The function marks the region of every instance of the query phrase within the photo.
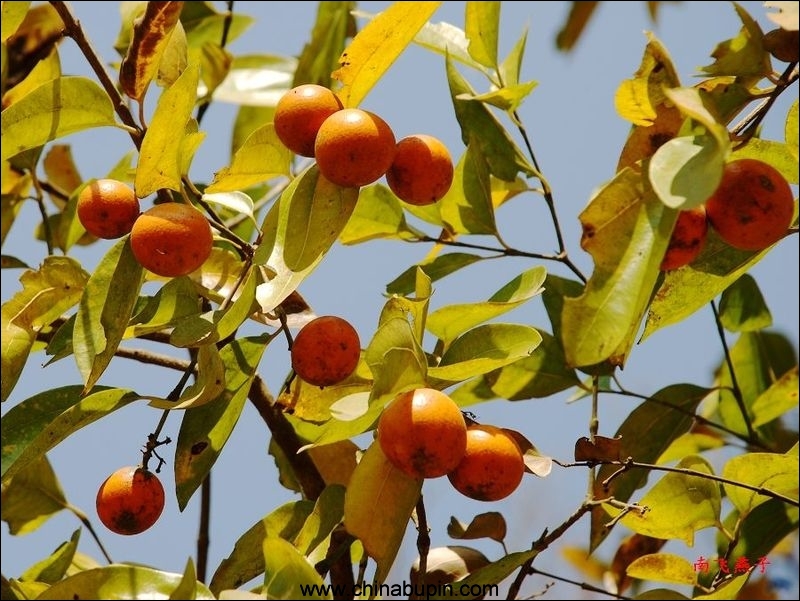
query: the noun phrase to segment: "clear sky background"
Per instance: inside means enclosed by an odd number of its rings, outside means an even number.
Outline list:
[[[637,70],[646,42],[645,30],[653,30],[671,54],[683,84],[694,84],[698,67],[710,64],[715,43],[735,36],[741,27],[731,2],[663,3],[657,25],[650,22],[645,2],[602,2],[573,53],[558,53],[553,42],[569,8],[566,2],[504,2],[501,14],[501,56],[505,56],[526,27],[529,31],[521,78],[540,83],[518,112],[531,138],[541,168],[551,184],[570,256],[587,276],[592,270],[591,258],[580,249],[578,215],[596,188],[611,177],[630,126],[615,113],[613,99],[617,86]],[[160,522],[137,537],[120,537],[105,530],[96,518],[93,499],[102,480],[118,467],[140,461],[140,447],[161,416],[142,401],[80,431],[48,454],[69,500],[92,517],[112,558],[180,572],[195,549],[200,495],[180,514],[172,494]],[[220,561],[230,553],[237,538],[264,515],[298,496],[280,487],[268,449],[269,433],[253,408],[248,405],[214,468],[209,578]],[[518,491],[504,501],[488,505],[459,496],[444,478],[425,482],[424,491],[433,546],[461,544],[447,536],[446,527],[451,515],[465,522],[482,511],[502,511],[510,525],[506,545],[509,551],[526,550],[545,528],[555,528],[582,503],[586,485],[585,470],[556,468],[547,480],[527,475]],[[299,289],[317,314],[338,314],[352,321],[365,342],[375,330],[386,283],[427,254],[430,246],[377,242],[353,247],[336,247]],[[444,58],[413,46],[398,60],[361,106],[383,116],[399,138],[414,133],[429,133],[443,140],[456,158],[464,152],[445,77]],[[722,352],[710,309],[703,309],[678,326],[662,330],[634,349],[620,379],[628,389],[650,394],[674,382],[710,385]],[[497,401],[472,408],[479,420],[520,430],[544,453],[564,461],[571,460],[575,439],[588,434],[589,402],[566,403],[572,390],[544,399],[514,403]],[[254,25],[228,47],[235,54],[299,54],[311,31],[317,6],[315,2],[236,2],[234,10],[255,17]],[[776,328],[798,346],[798,236],[784,240],[752,271],[772,312]],[[511,258],[478,264],[437,283],[431,309],[452,303],[484,300],[534,261]],[[527,194],[499,210],[500,230],[510,245],[547,254],[558,249],[549,215],[539,197]],[[14,538],[2,527],[2,573],[13,577],[48,554],[81,525],[64,511],[31,534]],[[101,177],[132,147],[124,132],[109,129],[88,131],[68,138],[83,178]],[[201,125],[208,133],[193,165],[192,178],[205,182],[229,162],[230,132],[236,107],[215,102]],[[72,6],[97,50],[107,62],[119,60],[112,46],[119,27],[119,2],[72,2]],[[81,381],[72,358],[43,369],[44,355],[32,356],[17,386],[1,411],[43,390]],[[163,396],[174,387],[178,376],[122,359],[115,361],[99,382]],[[38,212],[31,202],[15,224],[3,250],[36,266],[46,255],[45,245],[31,242]],[[588,519],[584,519],[535,563],[540,569],[579,580],[588,580],[571,568],[557,549],[563,544],[588,545]],[[273,394],[278,391],[290,365],[284,342],[269,346],[260,370]],[[600,434],[611,435],[635,403],[620,396],[601,399]],[[503,319],[550,329],[540,299],[535,299]],[[407,580],[407,569],[416,554],[414,529],[410,527],[389,581]],[[783,118],[797,87],[782,98],[768,118],[764,136],[783,140]],[[63,73],[91,75],[85,62],[70,39],[61,44]],[[463,27],[464,2],[445,2],[432,19]],[[574,586],[557,582],[544,597],[555,599],[594,597]],[[773,561],[774,578],[796,577],[780,595],[797,598],[796,568]],[[74,252],[89,271],[107,247],[104,242]],[[761,1],[741,3],[766,31],[773,28]],[[19,289],[17,270],[2,270],[3,302]],[[503,556],[502,547],[492,541],[469,541],[493,560]],[[172,491],[173,446],[162,449],[168,464],[161,474],[166,490]],[[522,596],[542,591],[549,580],[529,577]],[[672,543],[665,549],[695,560],[700,550]],[[607,559],[624,531],[620,530],[599,549],[599,557]],[[100,559],[96,545],[84,531],[79,549]],[[179,416],[168,419],[165,434],[177,439]],[[363,2],[360,9],[375,13],[390,3]],[[556,275],[571,276],[557,263],[544,263]]]

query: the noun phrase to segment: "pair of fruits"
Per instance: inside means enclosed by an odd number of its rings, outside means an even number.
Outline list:
[[[377,425],[377,439],[385,456],[393,465],[412,478],[435,478],[446,475],[455,489],[469,498],[484,501],[497,501],[510,495],[520,485],[525,469],[522,451],[513,437],[501,428],[491,425],[472,423],[468,425],[460,409],[450,397],[439,390],[428,388],[418,388],[397,395],[384,409]]]
[[[733,161],[725,165],[720,184],[703,205],[679,213],[667,250],[661,264],[661,270],[667,271],[680,268],[693,262],[702,251],[710,225],[726,243],[735,248],[748,251],[760,251],[779,241],[787,232],[794,214],[794,201],[790,186],[781,173],[768,164],[755,159],[746,158]]]
[[[276,134],[284,145],[298,155],[315,158],[321,174],[332,183],[345,187],[359,187],[373,183],[385,175],[387,183],[396,196],[409,204],[421,206],[431,204],[441,199],[451,187],[454,169],[451,157],[445,145],[435,137],[424,134],[411,135],[397,141],[391,127],[377,114],[357,108],[345,108],[333,90],[317,84],[304,84],[291,89],[282,96],[276,106],[273,123]]]
[[[96,510],[101,521],[109,530],[122,535],[133,535],[140,534],[154,525],[161,515],[165,505],[165,495],[163,487],[157,475],[141,466],[126,466],[112,473],[101,485],[96,496]]]
[[[88,232],[102,239],[115,239],[130,234],[131,249],[138,262],[149,271],[164,277],[175,277],[188,274],[200,267],[210,255],[213,242],[213,235],[208,221],[202,213],[189,204],[170,202],[156,205],[141,213],[139,200],[133,189],[123,182],[113,179],[98,179],[85,186],[79,195],[76,207],[78,218]]]

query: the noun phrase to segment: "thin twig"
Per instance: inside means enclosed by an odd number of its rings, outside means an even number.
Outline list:
[[[752,485],[715,475],[686,468],[682,468],[637,462],[629,458],[623,461],[619,460],[601,460],[584,461],[568,463],[556,462],[561,467],[590,467],[598,465],[616,465],[625,468],[615,472],[601,483],[603,487],[607,488],[611,481],[622,473],[634,468],[675,473],[706,479],[753,491],[764,496],[774,498],[796,507],[800,507],[800,501],[764,487]]]
[[[211,472],[209,471],[206,475],[201,484],[200,509],[200,513],[197,542],[197,577],[198,581],[205,583],[207,570],[210,541],[211,492]]]
[[[618,599],[628,600],[633,598],[613,593],[599,587],[586,583],[559,576],[554,574],[531,567],[530,572],[531,575],[539,575],[573,585],[585,590],[606,595],[613,598]]]
[[[415,509],[417,520],[417,528],[418,532],[417,539],[417,548],[419,555],[418,583],[417,584],[418,590],[424,590],[426,583],[428,554],[430,550],[430,546],[431,542],[423,496],[420,493]]]
[[[717,329],[731,380],[732,388],[732,393],[736,402],[747,430],[749,438],[757,441],[759,438],[754,428],[744,401],[741,389],[738,384],[730,352],[726,340],[724,329],[715,302],[712,300],[710,304],[713,312]]]
[[[114,82],[107,72],[99,56],[86,36],[80,24],[73,15],[67,3],[62,1],[51,1],[50,3],[62,19],[65,29],[65,34],[74,40],[86,58],[111,101],[114,109],[129,133],[137,149],[140,149],[144,134],[132,115],[126,103],[120,94]]]

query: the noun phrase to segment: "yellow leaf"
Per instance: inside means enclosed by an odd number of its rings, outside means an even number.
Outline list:
[[[443,2],[395,2],[386,10],[376,16],[355,36],[350,44],[344,51],[339,60],[341,67],[332,73],[332,77],[342,83],[343,87],[338,93],[345,107],[356,107],[415,37],[418,32]]]

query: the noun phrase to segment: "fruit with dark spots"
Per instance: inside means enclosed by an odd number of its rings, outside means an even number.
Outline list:
[[[99,488],[96,498],[96,510],[101,521],[109,530],[122,535],[133,535],[140,534],[154,525],[161,515],[165,505],[165,495],[163,487],[157,475],[141,466],[126,466],[112,473]]]
[[[327,315],[315,318],[306,324],[294,338],[290,351],[292,368],[297,376],[309,384],[324,387],[340,383],[352,374],[358,365],[361,349],[358,333],[348,321],[338,316]]]
[[[694,208],[682,211],[678,214],[668,246],[660,266],[661,271],[675,270],[690,264],[697,258],[704,246],[707,238],[708,226],[705,207],[701,205]]]
[[[739,250],[760,251],[776,243],[786,235],[794,214],[794,203],[792,191],[789,184],[779,171],[770,165],[757,159],[745,158],[726,163],[720,184],[705,204],[708,222],[725,242]]]

